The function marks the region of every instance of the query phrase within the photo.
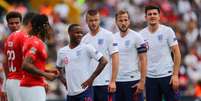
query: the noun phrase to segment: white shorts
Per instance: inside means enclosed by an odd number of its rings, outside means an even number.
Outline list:
[[[20,86],[20,80],[12,79],[7,79],[6,81],[5,90],[7,94],[8,101],[21,101],[20,95],[19,91],[20,89],[19,86],[20,88],[19,84]]]
[[[45,88],[41,86],[35,86],[31,87],[20,87],[20,91],[21,101],[46,101],[46,95]]]

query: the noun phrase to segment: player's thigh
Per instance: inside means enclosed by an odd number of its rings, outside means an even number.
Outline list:
[[[94,101],[93,98],[93,91],[92,87],[89,88],[85,90],[85,91],[80,94],[72,96],[67,96],[68,100],[67,98],[67,101]]]
[[[124,84],[123,86],[122,82],[117,82],[116,85],[116,92],[115,97],[116,101],[123,101],[124,99]]]
[[[110,94],[108,91],[108,86],[107,85],[105,86],[93,86],[94,96],[94,101],[108,101],[108,99],[112,99],[112,101],[115,101],[115,95],[114,94]]]
[[[179,101],[179,97],[178,92],[176,92],[172,89],[172,85],[169,83],[171,78],[171,76],[166,76],[168,77],[164,77],[160,79],[160,83],[162,91],[164,95],[166,101]]]
[[[94,101],[93,98],[93,88],[91,87],[87,89],[85,90],[87,91],[85,91],[78,96],[79,97],[79,101]]]
[[[20,87],[19,84],[20,86],[20,81],[19,80],[11,79],[7,79],[6,82],[6,90],[8,101],[21,101],[20,92]]]
[[[116,101],[136,101],[137,98],[137,101],[143,101],[143,93],[137,94],[135,94],[135,92],[136,88],[131,87],[135,85],[140,81],[137,80],[135,81],[120,82],[117,82],[117,90],[115,96],[116,94]]]
[[[40,86],[37,86],[33,87],[20,87],[20,94],[22,101],[46,101],[46,95],[44,87]]]
[[[146,101],[161,101],[162,100],[162,96],[159,85],[158,80],[155,78],[146,78],[146,82],[145,86],[146,90]]]

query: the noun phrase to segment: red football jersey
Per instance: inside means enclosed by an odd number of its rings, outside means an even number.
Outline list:
[[[22,51],[23,45],[28,36],[25,32],[17,31],[12,33],[11,33],[7,39],[6,40],[4,46],[4,52],[6,56],[7,60],[7,66],[9,66],[4,68],[8,68],[8,79],[16,79],[20,80],[21,79],[23,75],[22,76],[21,64],[22,66],[23,55]]]
[[[46,50],[46,46],[39,38],[35,36],[32,36],[28,38],[25,43],[23,47],[23,53],[24,57],[32,57],[34,65],[39,69],[43,71],[45,71],[45,68],[46,60],[48,56]],[[29,72],[24,71],[24,76],[21,81],[20,84],[20,86],[24,86],[28,87],[35,86],[43,86],[45,85],[44,81],[44,77],[38,75],[27,73]]]

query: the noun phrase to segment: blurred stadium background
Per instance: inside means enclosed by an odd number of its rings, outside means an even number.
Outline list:
[[[0,69],[2,67],[2,62],[3,54],[2,52],[4,39],[9,35],[9,31],[6,24],[5,17],[6,13],[10,11],[19,11],[23,15],[30,11],[33,11],[45,14],[49,16],[51,24],[53,28],[52,37],[48,44],[48,48],[49,57],[47,67],[50,68],[55,68],[56,54],[57,49],[67,44],[68,43],[67,28],[68,24],[73,23],[80,23],[84,27],[86,32],[88,31],[85,21],[84,15],[87,9],[92,8],[98,8],[102,17],[101,20],[101,26],[113,32],[117,31],[115,24],[114,18],[115,12],[119,9],[125,9],[129,11],[131,18],[131,28],[137,31],[141,30],[146,25],[144,17],[144,6],[148,4],[152,3],[160,5],[162,11],[161,14],[161,22],[172,27],[176,33],[179,43],[182,55],[182,61],[180,71],[180,88],[182,101],[201,101],[201,0],[0,0]],[[65,99],[66,93],[65,89],[61,83],[57,80],[49,83],[49,91],[47,95],[48,101],[62,101]],[[1,79],[0,82],[2,82],[2,73],[0,74]],[[2,69],[0,71],[2,72]]]

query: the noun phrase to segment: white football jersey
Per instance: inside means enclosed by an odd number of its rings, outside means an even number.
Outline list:
[[[116,38],[119,50],[119,56],[120,60],[118,76],[117,77],[117,81],[130,81],[139,80],[140,78],[140,69],[139,65],[138,50],[139,49],[142,47],[146,47],[144,46],[145,44],[144,40],[140,35],[140,34],[130,29],[129,28],[127,36],[122,37],[120,36],[120,32],[115,33],[115,38]]]
[[[57,61],[56,63],[57,67],[65,67],[65,73],[67,84],[68,91],[68,95],[76,95],[81,93],[87,89],[82,89],[81,84],[85,82],[89,78],[92,73],[89,73],[92,71],[89,71],[91,67],[90,68],[90,63],[92,59],[97,61],[103,56],[100,52],[96,51],[96,49],[89,45],[84,44],[80,44],[80,45],[76,47],[73,49],[69,48],[69,46],[64,47],[59,50],[57,54]]]
[[[143,37],[148,44],[149,47],[147,52],[148,62],[148,70],[147,77],[156,78],[164,77],[172,75],[173,69],[173,61],[171,55],[171,46],[177,45],[178,43],[176,38],[175,33],[170,27],[163,25],[159,25],[159,28],[153,33],[151,33],[148,29],[148,27],[145,28],[141,31],[140,32]]]
[[[112,72],[112,68],[111,61],[112,63],[111,56],[112,54],[116,52],[118,52],[118,50],[117,43],[115,42],[113,33],[105,29],[101,28],[100,27],[100,31],[94,36],[93,36],[89,33],[88,33],[83,37],[82,42],[87,44],[91,44],[93,46],[103,54],[104,56],[108,61],[108,63],[104,69],[101,73],[95,80],[93,84],[94,85],[108,85],[111,78]],[[92,61],[91,64],[92,68],[93,67],[92,71],[96,70],[95,69],[94,67],[96,67],[98,63],[96,62],[98,61]]]

